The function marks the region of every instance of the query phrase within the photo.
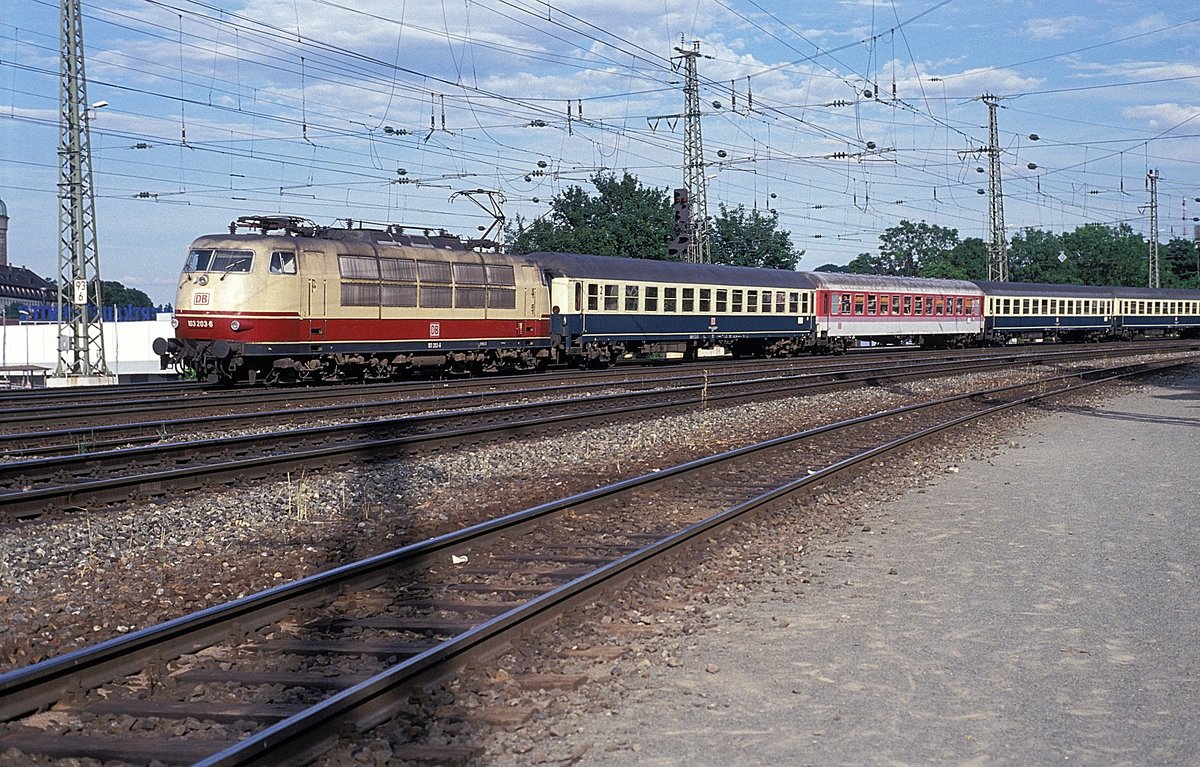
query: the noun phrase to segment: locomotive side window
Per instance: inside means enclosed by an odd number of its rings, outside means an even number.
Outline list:
[[[681,311],[687,313],[691,313],[695,311],[695,289],[690,287],[684,287],[682,291]]]
[[[482,285],[486,284],[486,272],[483,264],[455,262],[451,264],[453,273],[455,285]]]
[[[655,286],[647,286],[645,289],[645,312],[658,312],[658,307],[659,296],[658,293],[659,289]]]
[[[417,284],[404,284],[382,283],[381,288],[381,305],[392,307],[417,307]]]
[[[716,313],[723,314],[728,311],[728,299],[729,291],[724,289],[718,289],[716,292]]]
[[[451,268],[449,263],[433,261],[417,261],[419,279],[423,283],[434,283],[451,284]]]
[[[380,300],[380,288],[379,283],[350,283],[342,282],[341,287],[341,302],[343,306],[379,306]]]
[[[670,313],[676,312],[678,303],[677,296],[678,289],[674,287],[665,287],[663,291],[663,311]]]
[[[487,292],[485,287],[479,286],[456,285],[454,289],[454,305],[458,308],[486,308]]]
[[[625,288],[625,311],[630,312],[637,312],[639,308],[639,286],[633,285],[627,285]]]
[[[339,254],[338,259],[341,276],[345,279],[369,279],[378,280],[380,275],[378,261],[374,256],[358,256]]]
[[[487,304],[488,308],[499,309],[516,309],[516,292],[515,288],[499,287],[489,285],[487,289]]]
[[[389,258],[381,258],[379,264],[382,279],[391,281],[413,283],[417,281],[417,269],[415,261],[409,259]]]
[[[297,273],[296,260],[296,254],[292,251],[272,251],[269,269],[271,274],[284,274],[293,275]]]

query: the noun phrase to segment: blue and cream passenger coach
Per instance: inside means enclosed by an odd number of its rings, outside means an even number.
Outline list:
[[[600,365],[625,355],[669,354],[692,358],[702,349],[724,348],[737,356],[786,356],[812,349],[814,283],[810,274],[792,271],[556,253],[538,253],[528,256],[542,266],[550,284],[552,346],[561,338],[568,355]]]

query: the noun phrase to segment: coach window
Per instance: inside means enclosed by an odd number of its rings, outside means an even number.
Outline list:
[[[699,312],[706,314],[712,311],[712,288],[699,288]]]
[[[788,313],[793,314],[798,314],[801,312],[800,307],[800,294],[797,292],[790,292],[788,295]]]
[[[746,313],[756,313],[758,308],[758,295],[759,291],[755,290],[746,290]]]
[[[775,313],[785,313],[787,310],[787,294],[783,291],[775,291]]]
[[[913,299],[913,309],[912,314],[918,316],[923,315],[923,302],[921,296],[912,297]],[[906,300],[910,297],[906,296]]]
[[[770,313],[772,310],[772,291],[764,290],[761,294],[762,298],[761,307],[763,313]]]
[[[740,290],[732,290],[732,313],[742,313],[743,309],[743,305],[744,291]]]
[[[681,311],[685,313],[693,313],[695,310],[695,288],[685,287],[682,291]]]
[[[604,285],[604,310],[614,312],[619,311],[619,299],[620,285]]]
[[[964,301],[963,297],[956,297],[955,302],[956,314],[961,315],[964,313]]]
[[[655,286],[647,286],[645,289],[645,312],[657,312],[659,301],[659,288]]]
[[[901,297],[898,295],[892,295],[890,299],[891,307],[891,315],[901,315]]]
[[[728,310],[728,297],[729,291],[724,289],[718,289],[716,292],[716,312],[719,314],[725,314]]]
[[[600,286],[595,283],[587,283],[587,310],[592,311],[597,311],[599,307]]]
[[[866,298],[866,314],[873,315],[877,314],[878,308],[878,296],[875,294],[868,294]]]
[[[801,293],[801,313],[806,315],[811,313],[810,306],[811,294],[807,292]]]
[[[903,299],[903,308],[902,313],[905,315],[912,315],[912,297],[908,295],[904,295],[902,301]]]
[[[625,311],[630,312],[637,312],[639,308],[639,286],[633,285],[625,285]]]
[[[933,313],[937,316],[942,316],[945,312],[945,306],[944,299],[941,295],[934,298],[934,309]]]
[[[297,273],[296,264],[296,256],[295,252],[289,251],[272,251],[269,269],[271,274],[282,274],[293,275]]]
[[[678,301],[677,298],[678,289],[674,287],[665,287],[663,293],[663,311],[670,313],[677,312]]]

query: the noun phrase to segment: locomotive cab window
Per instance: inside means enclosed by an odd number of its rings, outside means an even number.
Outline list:
[[[194,249],[190,251],[184,271],[193,272],[250,272],[253,260],[253,251],[245,250],[210,249]]]
[[[272,251],[269,269],[271,274],[290,275],[297,274],[296,257],[295,252],[291,251]]]

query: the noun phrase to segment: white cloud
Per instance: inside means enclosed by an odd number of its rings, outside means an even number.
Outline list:
[[[1064,38],[1077,33],[1087,22],[1087,18],[1080,16],[1069,16],[1058,18],[1032,18],[1025,21],[1024,28],[1025,34],[1031,38],[1038,41]]]

